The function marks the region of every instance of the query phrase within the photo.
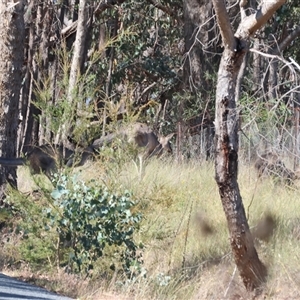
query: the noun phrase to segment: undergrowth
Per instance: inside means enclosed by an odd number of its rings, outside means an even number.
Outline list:
[[[96,182],[103,183],[110,189],[117,193],[127,190],[131,192],[132,198],[136,205],[131,212],[143,214],[139,231],[134,232],[134,239],[143,243],[144,247],[140,253],[143,259],[143,274],[130,281],[124,281],[117,272],[108,277],[104,270],[109,267],[111,258],[108,254],[95,264],[92,276],[84,288],[70,291],[69,284],[64,287],[65,294],[84,299],[118,299],[229,299],[239,296],[241,300],[251,297],[246,294],[237,272],[230,252],[229,239],[225,216],[221,204],[217,187],[214,180],[214,169],[212,163],[195,161],[191,162],[177,163],[171,160],[153,160],[145,162],[143,176],[139,175],[139,170],[132,161],[127,161],[117,173],[110,169],[109,163],[97,162],[82,168],[79,177],[86,180],[92,179]],[[270,275],[261,297],[266,299],[299,298],[300,274],[298,265],[300,249],[299,243],[300,231],[299,200],[297,182],[292,189],[284,186],[275,184],[271,179],[265,178],[258,181],[252,166],[241,165],[239,173],[239,183],[244,204],[250,227],[254,231],[265,216],[272,216],[275,225],[273,235],[267,240],[256,239],[255,243],[260,257],[267,266]],[[9,262],[10,270],[16,261],[24,259],[20,250],[21,239],[13,244],[2,240],[2,256],[13,247],[15,260],[10,256]],[[39,222],[32,216],[28,217],[27,222]],[[52,273],[57,272],[53,264]],[[34,200],[27,198],[27,204]],[[51,267],[46,271],[51,275]],[[33,267],[27,263],[26,267]]]

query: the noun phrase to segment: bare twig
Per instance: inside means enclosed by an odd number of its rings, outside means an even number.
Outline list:
[[[292,63],[292,64],[296,66],[299,71],[300,71],[300,66],[293,58],[289,57],[289,59]]]
[[[146,93],[153,87],[156,85],[156,82],[153,82],[153,83],[143,90],[138,99],[137,102],[139,102],[145,94]]]
[[[256,49],[253,48],[248,51],[255,53],[254,52],[259,54],[265,57],[271,58],[273,59],[277,59],[284,63],[288,67],[294,72],[295,72],[295,69],[291,66],[295,65],[300,72],[300,67],[292,58],[288,58],[292,61],[290,62],[283,58],[278,55],[270,54],[262,52]]]
[[[175,11],[170,8],[166,6],[164,6],[158,2],[157,2],[153,0],[146,0],[150,3],[155,7],[159,9],[170,16],[176,19],[179,24],[181,25],[183,24],[183,20],[180,18],[178,16]]]

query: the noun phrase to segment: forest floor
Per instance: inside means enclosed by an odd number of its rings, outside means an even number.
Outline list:
[[[107,185],[132,191],[135,200],[144,217],[140,231],[134,237],[145,245],[143,257],[146,276],[131,282],[121,282],[117,276],[87,278],[83,279],[75,275],[68,274],[54,266],[46,271],[43,267],[32,270],[29,264],[21,260],[16,263],[18,257],[17,248],[5,243],[0,253],[2,272],[8,275],[20,278],[72,298],[101,300],[128,299],[278,299],[300,299],[300,200],[299,195],[300,181],[289,187],[269,178],[258,179],[252,164],[240,164],[239,177],[239,185],[250,227],[254,231],[271,218],[274,231],[272,235],[262,240],[256,238],[256,247],[260,258],[268,268],[268,280],[255,295],[246,292],[234,264],[230,249],[227,225],[214,177],[214,163],[192,161],[180,164],[168,161],[151,160],[141,174],[134,163],[130,162],[120,168],[103,166],[103,162],[92,163],[81,168],[80,176],[85,180],[94,179]],[[24,194],[34,188],[25,168],[19,168],[19,188]]]

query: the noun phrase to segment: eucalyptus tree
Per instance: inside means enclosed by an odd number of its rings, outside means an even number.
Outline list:
[[[220,29],[224,49],[219,67],[216,94],[216,113],[215,117],[216,137],[215,170],[215,174],[223,207],[227,220],[230,237],[230,242],[235,261],[241,277],[247,290],[253,290],[257,288],[266,280],[267,272],[265,265],[259,259],[248,224],[237,179],[238,169],[238,118],[239,116],[237,108],[237,82],[242,63],[249,48],[249,40],[253,34],[262,27],[285,2],[284,0],[262,1],[259,7],[248,15],[245,9],[246,1],[240,1],[241,17],[241,21],[235,33],[230,23],[230,19],[226,11],[225,1],[221,0],[213,0],[213,4],[216,15],[217,22]]]

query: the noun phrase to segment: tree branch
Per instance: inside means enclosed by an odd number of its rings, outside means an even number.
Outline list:
[[[284,51],[291,43],[293,41],[298,37],[300,36],[300,26],[297,26],[292,32],[292,33],[287,36],[280,44],[279,47],[279,51]]]
[[[265,24],[272,16],[286,1],[287,0],[266,0],[262,2],[260,9],[257,10],[256,13],[250,15],[245,18],[243,22],[242,21],[235,35],[237,37],[246,39],[253,34]]]
[[[240,8],[241,20],[242,22],[246,16],[246,7],[248,3],[248,1],[246,0],[241,0],[239,4]]]
[[[226,9],[225,1],[221,0],[212,0],[217,20],[218,25],[220,29],[221,34],[224,47],[233,51],[234,51],[236,43],[233,31],[231,25],[229,16]]]

